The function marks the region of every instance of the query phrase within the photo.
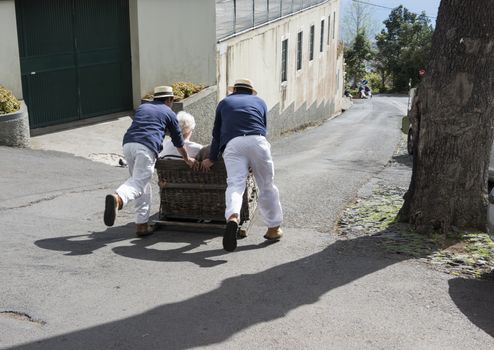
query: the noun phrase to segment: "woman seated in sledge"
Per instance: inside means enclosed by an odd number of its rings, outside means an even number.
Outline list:
[[[191,141],[190,140],[194,129],[196,124],[194,117],[190,114],[184,111],[180,111],[177,115],[178,122],[181,129],[184,141],[184,147],[186,148],[187,152],[191,158],[194,158],[203,146],[201,144]],[[169,137],[166,137],[163,143],[163,150],[160,152],[159,157],[161,159],[182,159],[182,157],[179,153]]]

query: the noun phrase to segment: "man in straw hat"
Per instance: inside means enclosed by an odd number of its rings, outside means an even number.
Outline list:
[[[267,105],[261,98],[257,97],[257,93],[249,79],[240,79],[235,81],[234,86],[229,88],[233,93],[223,99],[217,106],[209,158],[202,161],[201,166],[203,170],[209,170],[221,152],[227,172],[227,188],[225,196],[226,204],[225,216],[227,223],[223,238],[223,246],[226,251],[234,251],[237,245],[237,233],[243,196],[250,166],[254,174],[260,192],[258,203],[261,214],[268,228],[264,238],[270,240],[277,240],[281,238],[282,232],[280,226],[283,220],[282,210],[279,198],[279,192],[274,183],[274,167],[271,155],[269,142],[265,138],[267,131]]]
[[[115,194],[108,194],[105,200],[104,223],[108,226],[113,226],[118,211],[127,205],[130,201],[135,200],[136,220],[136,235],[143,236],[153,233],[148,224],[151,201],[151,181],[156,160],[161,150],[165,132],[169,131],[174,145],[187,164],[192,168],[195,160],[189,156],[184,146],[183,138],[176,115],[171,109],[174,98],[173,91],[170,86],[159,86],[154,89],[154,100],[143,104],[137,108],[131,125],[125,134],[123,140],[123,152],[129,167],[130,178],[116,190]]]

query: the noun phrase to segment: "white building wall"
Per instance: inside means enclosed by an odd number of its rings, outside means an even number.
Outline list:
[[[329,117],[336,112],[341,104],[342,85],[342,60],[338,61],[337,57],[339,9],[339,0],[333,0],[269,24],[228,39],[218,44],[217,57],[218,62],[217,66],[218,94],[219,100],[227,94],[227,86],[232,85],[235,79],[245,77],[252,79],[260,97],[266,101],[269,109],[279,109],[280,119],[287,108],[294,112],[287,111],[293,120],[284,125],[282,121],[276,123],[277,127],[289,129],[295,127],[299,124],[310,123],[310,120],[303,121],[303,114],[310,109],[313,114],[317,108],[328,114],[320,118]],[[287,82],[281,83],[281,61],[282,41],[288,37],[288,47]],[[296,70],[297,48],[297,33],[303,30],[302,70]],[[314,52],[314,59],[309,61],[310,25],[315,25]],[[323,52],[320,52],[320,43],[321,19],[325,22]],[[331,22],[328,45],[328,19],[331,15]],[[281,133],[286,130],[271,130],[275,133]],[[338,80],[338,68],[340,71]]]
[[[345,71],[343,53],[342,51],[341,53],[337,58],[337,77],[336,86],[337,88],[335,96],[335,107],[336,111],[340,111],[342,108],[343,99],[344,87],[344,79]]]
[[[216,85],[216,43],[215,0],[130,0],[131,40],[134,95],[134,104],[137,105],[141,97],[152,90],[156,85],[171,84],[178,81],[187,81],[209,85]]]
[[[12,91],[17,98],[22,99],[22,86],[20,68],[20,63],[18,42],[16,18],[15,5],[15,0],[10,0],[6,1],[2,0],[0,3],[0,29],[1,37],[0,62],[0,84]]]

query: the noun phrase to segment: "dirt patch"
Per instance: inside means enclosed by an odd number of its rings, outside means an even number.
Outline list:
[[[405,189],[397,187],[390,187],[380,184],[375,189],[369,197],[358,199],[344,211],[337,225],[337,231],[342,238],[355,238],[361,236],[380,236],[379,245],[389,253],[409,256],[420,260],[434,268],[453,275],[469,278],[493,279],[494,261],[494,244],[486,233],[477,231],[462,231],[458,230],[445,235],[440,234],[424,235],[418,234],[407,224],[396,222],[396,216],[403,202],[403,196]]]

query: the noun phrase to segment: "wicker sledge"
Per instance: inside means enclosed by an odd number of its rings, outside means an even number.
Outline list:
[[[157,224],[207,229],[224,228],[226,223],[224,217],[225,207],[226,171],[223,160],[216,161],[210,172],[199,172],[193,171],[181,160],[174,160],[158,159],[156,165],[160,187],[160,201],[159,220]],[[256,209],[258,192],[253,175],[249,175],[246,184],[240,216],[241,230],[246,231]]]

